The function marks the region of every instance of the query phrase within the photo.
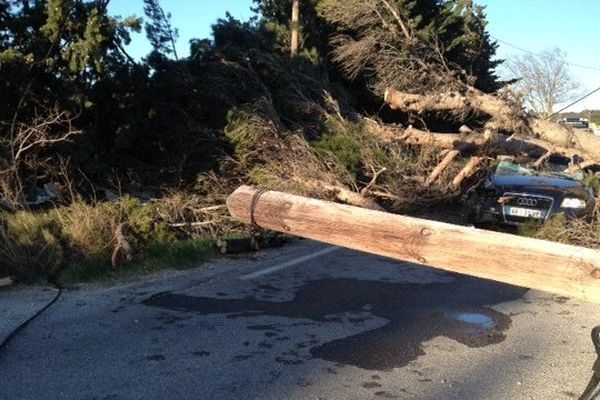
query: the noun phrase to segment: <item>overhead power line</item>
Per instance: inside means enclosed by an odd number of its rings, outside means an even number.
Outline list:
[[[600,86],[592,91],[583,96],[564,107],[558,111],[545,118],[545,119],[549,119],[567,109],[572,106],[588,97],[597,92],[600,91]]]
[[[506,45],[515,49],[523,52],[528,54],[535,55],[536,53],[513,44],[503,40],[492,35],[489,36],[493,38],[493,39]],[[580,68],[591,70],[600,71],[600,67],[597,67],[573,63],[565,61],[564,64],[575,67]]]

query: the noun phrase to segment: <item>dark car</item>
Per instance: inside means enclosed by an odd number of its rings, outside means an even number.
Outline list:
[[[562,213],[568,218],[591,216],[594,208],[595,201],[592,189],[588,186],[581,182],[581,176],[547,172],[543,173],[530,170],[509,162],[500,162],[496,168],[474,189],[469,202],[469,211],[473,224],[497,224],[518,225],[530,221],[543,223],[548,217],[555,214]]]

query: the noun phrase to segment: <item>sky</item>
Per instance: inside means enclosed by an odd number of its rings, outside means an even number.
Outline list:
[[[592,67],[584,68],[571,65],[570,70],[573,76],[580,82],[584,94],[600,87],[600,54],[597,43],[600,38],[600,0],[474,0],[478,4],[485,5],[488,22],[488,31],[499,44],[497,56],[502,59],[524,54],[524,50],[535,53],[545,49],[557,47],[565,51],[569,63]],[[189,40],[193,38],[209,38],[211,33],[211,25],[228,11],[236,18],[246,20],[254,14],[250,11],[252,0],[161,0],[161,7],[172,14],[172,26],[179,28],[179,38],[177,42],[177,51],[181,57],[189,54]],[[110,12],[114,15],[128,16],[133,14],[143,16],[143,0],[113,0],[109,3]],[[143,33],[132,35],[132,42],[128,48],[132,55],[138,59],[148,54],[151,48]],[[600,109],[600,91],[568,109],[567,111],[580,111],[584,109]]]

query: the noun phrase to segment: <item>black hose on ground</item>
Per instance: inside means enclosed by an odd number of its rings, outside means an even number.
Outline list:
[[[40,309],[29,318],[22,323],[10,332],[0,343],[0,357],[4,351],[17,334],[25,328],[25,327],[53,305],[61,296],[63,291],[63,287],[55,281],[51,281],[52,286],[56,289],[56,294],[45,306]]]

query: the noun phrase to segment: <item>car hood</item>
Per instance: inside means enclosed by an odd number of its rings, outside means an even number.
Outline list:
[[[590,192],[588,187],[579,181],[558,177],[540,176],[534,175],[530,176],[524,175],[500,174],[493,174],[491,178],[492,182],[498,187],[506,191],[531,192],[561,193],[583,197],[589,196]]]

